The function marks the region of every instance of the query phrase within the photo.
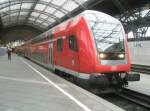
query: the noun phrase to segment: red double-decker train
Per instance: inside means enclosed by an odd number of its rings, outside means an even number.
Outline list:
[[[68,20],[58,25],[36,37],[31,40],[27,41],[24,45],[16,48],[16,52],[21,54],[52,70],[56,72],[62,72],[73,77],[77,81],[85,81],[91,85],[100,87],[100,89],[105,89],[109,87],[115,86],[120,87],[127,85],[128,81],[137,81],[141,77],[137,74],[129,74],[130,68],[130,55],[127,42],[122,24],[116,19],[106,14],[97,11],[87,10],[80,14],[75,17]]]

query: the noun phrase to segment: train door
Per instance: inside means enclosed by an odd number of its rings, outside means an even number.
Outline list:
[[[54,63],[53,50],[53,43],[49,43],[48,50],[48,55],[49,65],[52,70],[54,67]]]

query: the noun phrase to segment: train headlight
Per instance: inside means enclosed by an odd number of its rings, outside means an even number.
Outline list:
[[[119,53],[118,58],[122,59],[126,56],[124,54],[120,54]]]
[[[103,53],[101,53],[100,52],[99,57],[102,59],[106,58],[107,55]]]

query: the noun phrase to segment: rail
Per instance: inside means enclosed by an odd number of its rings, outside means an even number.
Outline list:
[[[133,64],[131,66],[131,70],[135,72],[139,72],[143,73],[150,74],[150,66],[143,65],[139,65]]]
[[[138,92],[132,91],[134,90],[126,89],[125,88],[120,92],[122,93],[117,93],[117,95],[128,100],[140,105],[148,109],[150,109],[150,96],[148,95],[143,94]]]

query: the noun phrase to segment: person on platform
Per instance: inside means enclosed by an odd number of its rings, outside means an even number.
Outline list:
[[[11,49],[9,47],[7,50],[8,58],[8,60],[11,60]]]

